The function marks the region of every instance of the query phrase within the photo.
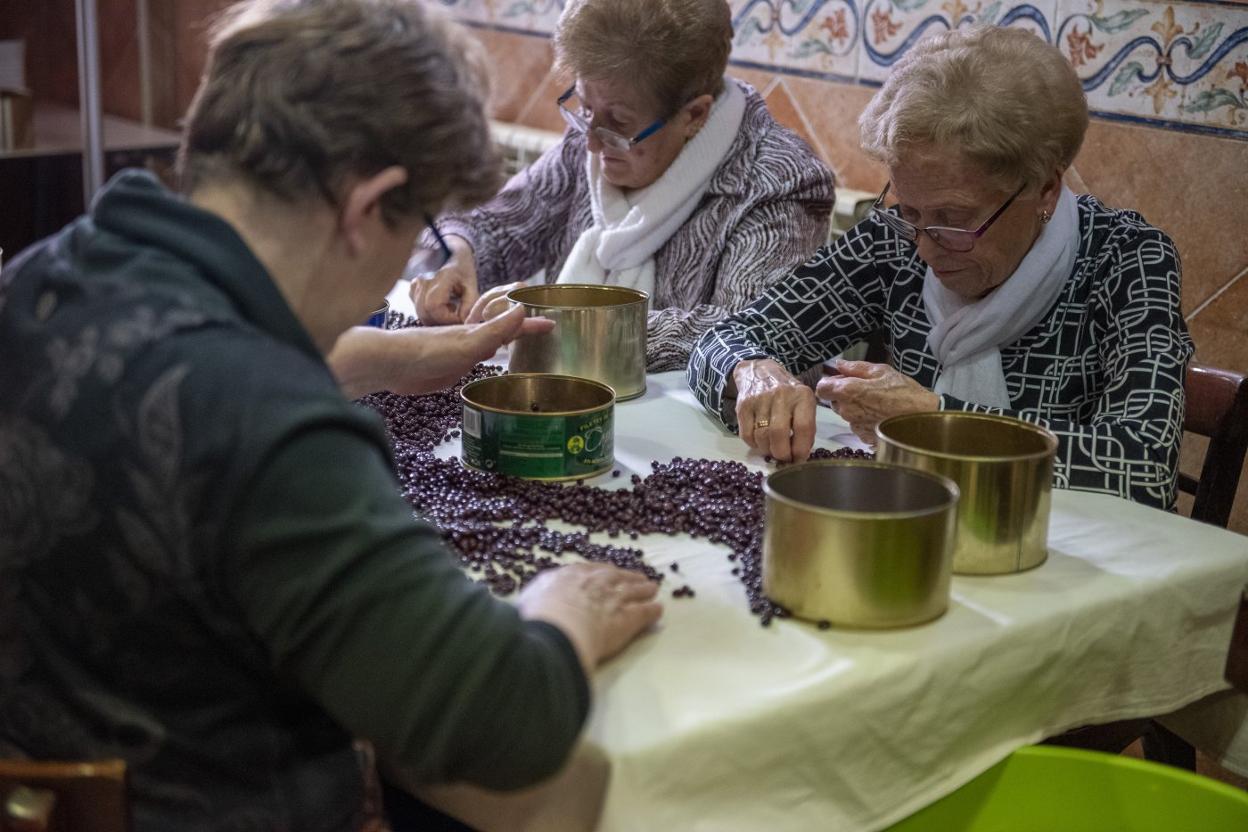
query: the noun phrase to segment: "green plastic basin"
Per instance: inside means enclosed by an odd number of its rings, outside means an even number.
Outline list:
[[[1186,771],[1133,758],[1066,748],[1039,746],[1022,748],[960,789],[889,828],[888,832],[1245,832],[1248,828],[1248,792]]]

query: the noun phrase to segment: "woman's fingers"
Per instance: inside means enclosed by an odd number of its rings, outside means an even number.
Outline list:
[[[813,395],[794,410],[792,428],[792,459],[796,461],[804,461],[809,457],[813,447],[816,431],[816,404]]]
[[[737,401],[738,432],[745,444],[781,461],[803,460],[808,456],[814,440],[814,420],[815,398],[813,392],[803,384],[781,384]]]
[[[791,431],[792,413],[795,402],[791,391],[785,390],[772,397],[771,406],[766,417],[768,424],[765,429],[767,440],[765,450],[774,458],[783,462],[791,461]]]
[[[479,323],[495,317],[508,311],[510,304],[506,296],[513,290],[524,286],[524,282],[516,282],[495,287],[482,294],[473,305],[465,319],[465,323]]]
[[[749,448],[757,448],[754,424],[754,410],[752,401],[739,399],[736,408],[736,413],[738,424],[738,432],[740,437]]]
[[[655,598],[659,588],[659,584],[640,575],[636,575],[639,580],[622,582],[615,585],[616,590],[621,601],[628,603],[646,602]]]

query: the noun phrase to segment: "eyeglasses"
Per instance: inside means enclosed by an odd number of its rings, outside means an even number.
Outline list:
[[[870,209],[872,215],[910,242],[917,242],[918,232],[923,232],[937,244],[948,250],[960,252],[972,251],[977,239],[985,234],[988,229],[1007,209],[1025,188],[1025,183],[982,224],[974,230],[937,226],[919,227],[895,214],[882,209],[882,203],[891,186],[890,181]]]
[[[431,216],[426,214],[424,218],[428,228],[434,238],[435,246],[419,244],[409,259],[404,275],[408,280],[418,274],[437,272],[454,256]]]
[[[603,127],[593,127],[591,123],[594,114],[579,101],[574,84],[556,100],[559,110],[564,120],[571,128],[587,134],[591,132],[606,146],[624,153],[662,128],[666,122],[666,118],[659,118],[633,137],[629,138]],[[570,108],[565,104],[575,97],[577,102]]]

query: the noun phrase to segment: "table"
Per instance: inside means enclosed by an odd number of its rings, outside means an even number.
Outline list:
[[[725,548],[683,536],[646,535],[636,542],[657,567],[679,562],[681,581],[697,591],[694,599],[673,599],[665,588],[662,623],[596,674],[583,780],[599,783],[595,759],[604,757],[612,769],[598,828],[602,832],[789,832],[877,832],[953,791],[1022,746],[1082,725],[1165,714],[1228,689],[1223,672],[1239,597],[1248,579],[1248,537],[1114,497],[1059,489],[1053,493],[1048,562],[1017,576],[954,576],[951,608],[941,619],[918,627],[888,631],[819,630],[806,623],[780,619],[763,629],[751,614]],[[616,405],[616,469],[646,475],[652,462],[677,456],[740,461],[755,471],[775,469],[710,418],[689,392],[682,371],[648,375],[645,396]],[[552,810],[533,827],[568,830],[561,818],[585,816],[586,794],[559,794],[578,788],[576,776],[565,776],[548,799]],[[859,444],[834,412],[818,408],[816,448]],[[1248,724],[1248,697],[1219,695],[1226,723]],[[387,296],[394,308],[413,313],[402,282]],[[628,476],[601,476],[587,482],[605,488],[628,487]],[[439,447],[439,456],[458,456],[458,442]]]
[[[610,759],[612,771],[600,824],[601,830],[880,830],[955,789],[1021,746],[1079,725],[1165,713],[1227,687],[1222,676],[1237,600],[1248,578],[1248,538],[1106,495],[1056,491],[1053,499],[1049,561],[1038,569],[1012,576],[954,577],[951,610],[931,624],[897,631],[820,630],[791,619],[760,628],[722,547],[684,537],[643,536],[638,542],[654,565],[678,562],[681,576],[698,594],[691,600],[674,599],[664,590],[666,613],[659,627],[598,672],[587,738]],[[649,376],[646,395],[616,407],[616,468],[647,473],[650,461],[682,456],[739,460],[759,471],[772,467],[707,417],[686,388],[681,372]],[[834,413],[819,409],[817,446],[835,447],[852,437]],[[592,484],[624,488],[628,479],[605,476]]]

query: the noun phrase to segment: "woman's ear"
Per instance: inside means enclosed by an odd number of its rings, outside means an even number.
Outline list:
[[[705,124],[715,99],[708,93],[697,97],[684,106],[684,111],[688,117],[688,121],[685,127],[685,136],[686,140],[692,139]]]
[[[348,189],[343,200],[339,215],[339,226],[351,254],[358,255],[366,249],[371,227],[377,223],[384,223],[381,207],[382,197],[393,188],[403,186],[408,180],[408,172],[401,166],[389,166],[375,174],[355,181]]]
[[[1063,186],[1064,169],[1056,169],[1042,185],[1039,196],[1041,210],[1051,216],[1055,212],[1057,203]]]

